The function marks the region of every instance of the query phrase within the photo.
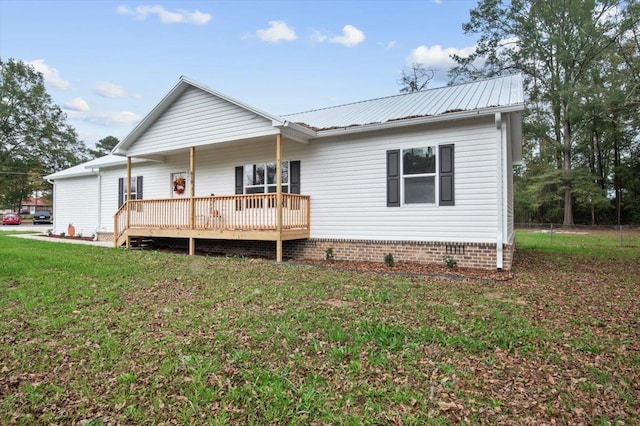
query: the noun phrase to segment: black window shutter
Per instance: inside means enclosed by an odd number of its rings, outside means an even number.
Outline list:
[[[444,206],[451,206],[455,205],[454,188],[454,147],[453,143],[448,145],[440,145],[439,148],[439,195],[439,205]]]
[[[235,169],[235,194],[239,195],[244,193],[243,192],[243,166],[237,166]]]
[[[237,166],[235,169],[235,194],[240,195],[244,193],[243,182],[244,174],[244,170],[243,166]],[[242,210],[242,200],[236,200],[235,206],[236,210]]]
[[[387,207],[400,207],[400,150],[389,150],[386,155],[387,163]]]
[[[293,194],[300,194],[300,161],[291,161],[289,168],[289,192]]]
[[[118,183],[118,208],[120,208],[124,203],[124,178],[119,178]]]
[[[142,176],[138,176],[137,179],[137,186],[136,184],[137,190],[137,194],[136,199],[143,199],[143,178]]]

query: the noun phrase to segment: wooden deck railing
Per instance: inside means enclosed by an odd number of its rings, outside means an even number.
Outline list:
[[[128,228],[185,229],[210,230],[239,230],[256,231],[277,229],[277,194],[264,194],[198,197],[194,197],[194,219],[192,224],[190,218],[190,198],[169,199],[130,200]],[[310,225],[310,197],[305,195],[291,194],[282,194],[283,199],[282,218],[282,229],[308,229]],[[114,234],[117,241],[127,228],[127,204],[125,203],[114,216]]]

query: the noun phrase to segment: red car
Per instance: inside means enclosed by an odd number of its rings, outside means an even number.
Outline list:
[[[8,213],[10,214],[4,214],[2,217],[2,225],[20,225],[21,223],[21,218],[19,215],[12,213]]]

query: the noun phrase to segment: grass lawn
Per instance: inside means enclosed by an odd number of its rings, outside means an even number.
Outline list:
[[[388,424],[531,423],[640,424],[640,247],[632,243],[619,247],[618,234],[576,235],[554,235],[519,232],[514,279],[507,281],[467,279],[461,280],[342,271],[250,259],[191,257],[176,254],[118,250],[27,240],[0,234],[0,424],[354,424]]]

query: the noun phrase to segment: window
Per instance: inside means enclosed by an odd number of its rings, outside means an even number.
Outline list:
[[[387,151],[387,207],[399,207],[403,204],[435,204],[437,198],[439,206],[455,206],[454,191],[454,144],[435,146],[391,150]]]
[[[402,151],[402,172],[404,188],[404,204],[430,203],[435,203],[436,195],[435,185],[436,169],[436,160],[435,147],[424,147],[422,148],[416,148],[406,149]]]
[[[132,176],[130,181],[131,195],[131,200],[142,199],[143,197],[143,176]],[[119,207],[123,205],[127,198],[127,190],[125,186],[125,182],[126,178],[119,178],[118,192],[119,196],[118,199],[118,203]]]
[[[276,177],[277,172],[275,162],[273,163],[262,163],[250,165],[245,165],[243,168],[244,194],[273,193],[277,192]],[[282,193],[289,193],[289,161],[282,161]]]
[[[277,191],[276,178],[276,162],[271,163],[261,163],[235,167],[235,194],[251,194],[274,193]],[[282,189],[283,193],[300,194],[300,161],[282,161]],[[236,204],[236,210],[241,210],[244,204],[250,208],[262,207],[261,200],[249,200],[245,203],[237,199]],[[269,207],[276,207],[270,204]]]

